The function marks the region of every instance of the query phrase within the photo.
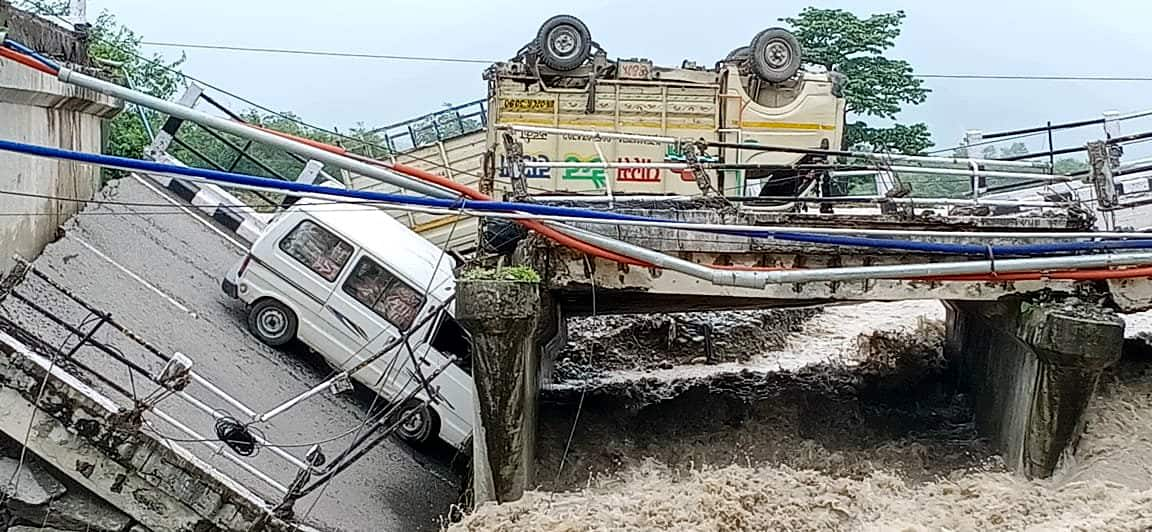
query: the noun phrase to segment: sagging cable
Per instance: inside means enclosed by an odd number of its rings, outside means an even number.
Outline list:
[[[628,223],[669,224],[671,220],[586,209],[500,201],[466,201],[458,198],[448,199],[432,198],[321,186],[303,183],[282,181],[243,174],[178,166],[121,157],[85,153],[0,140],[0,150],[149,173],[192,177],[219,183],[266,188],[279,192],[291,192],[332,196],[397,205],[411,205],[459,211],[462,207],[478,213],[502,212],[565,217],[582,221]],[[949,254],[983,256],[988,253],[987,245],[930,242],[740,229],[732,229],[688,223],[684,229],[752,238],[764,238],[818,244]],[[992,245],[991,250],[998,255],[1034,255],[1129,249],[1152,249],[1152,239],[1136,239],[1013,245]],[[550,228],[576,239],[572,228],[553,223]],[[635,255],[625,255],[633,259],[640,259]]]

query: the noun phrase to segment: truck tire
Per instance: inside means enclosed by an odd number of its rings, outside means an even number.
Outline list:
[[[589,30],[585,24],[577,18],[569,15],[558,15],[549,19],[540,27],[535,42],[541,61],[547,66],[558,71],[569,71],[581,66],[590,56],[592,42]]]
[[[402,420],[396,428],[397,433],[402,439],[414,443],[426,443],[438,434],[438,420],[436,414],[428,404],[419,400],[411,399],[404,404],[399,413],[398,419]]]
[[[751,46],[752,68],[756,75],[765,81],[772,83],[779,83],[788,80],[797,74],[801,65],[801,48],[796,36],[784,28],[769,28],[759,33],[753,40]]]
[[[247,318],[247,325],[250,333],[263,343],[271,347],[281,347],[294,339],[297,331],[297,318],[294,312],[282,303],[273,299],[262,299],[250,307]]]

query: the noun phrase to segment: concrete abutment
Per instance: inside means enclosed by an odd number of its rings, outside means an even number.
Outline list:
[[[1064,454],[1074,450],[1082,430],[1084,414],[1102,371],[1120,359],[1124,335],[1124,321],[1102,306],[1075,298],[1047,300],[1009,299],[996,302],[970,302],[948,301],[946,354],[957,373],[960,386],[974,396],[977,425],[1001,453],[1009,467],[1030,477],[1047,477],[1053,473]]]
[[[473,485],[476,504],[488,501],[506,502],[519,499],[525,490],[531,488],[534,478],[537,403],[541,347],[537,341],[540,316],[550,315],[541,310],[540,283],[487,280],[460,280],[457,285],[457,318],[472,336],[474,377],[477,419],[473,443]]]

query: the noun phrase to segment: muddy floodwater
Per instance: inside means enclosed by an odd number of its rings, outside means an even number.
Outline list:
[[[1104,376],[1088,416],[1084,438],[1053,478],[1030,481],[1005,471],[999,458],[975,432],[969,399],[953,389],[954,378],[942,360],[943,309],[934,301],[832,307],[795,315],[742,313],[719,317],[704,341],[700,332],[701,316],[645,318],[635,333],[616,317],[609,328],[575,323],[573,342],[562,357],[558,381],[542,397],[537,488],[515,504],[483,505],[449,529],[484,531],[698,530],[703,531],[825,530],[832,531],[1135,531],[1152,530],[1152,351],[1141,337],[1152,321],[1138,316],[1129,320],[1129,341],[1123,361]],[[662,342],[669,347],[671,362],[651,354]],[[769,347],[750,353],[744,337]]]

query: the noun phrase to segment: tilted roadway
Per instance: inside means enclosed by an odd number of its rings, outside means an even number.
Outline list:
[[[323,381],[332,371],[303,349],[280,351],[263,346],[246,331],[242,305],[221,292],[220,278],[241,256],[241,250],[201,218],[175,206],[157,207],[92,204],[65,226],[66,236],[49,246],[35,262],[36,267],[165,352],[182,352],[194,360],[194,370],[256,411],[263,412]],[[316,492],[295,503],[296,513],[308,523],[324,530],[353,531],[436,530],[441,516],[458,500],[459,480],[447,465],[455,457],[442,447],[418,449],[391,438],[333,480],[317,501]],[[358,427],[369,405],[364,395],[324,393],[259,427],[267,441],[279,444],[304,444],[325,439]],[[87,314],[31,275],[15,290],[77,325]],[[269,500],[279,500],[277,492],[199,442],[188,441],[182,445]],[[83,348],[75,357],[143,396],[153,389],[138,376],[129,382],[126,367],[92,348]],[[24,304],[9,297],[1,311],[56,346],[69,335],[33,312]],[[156,204],[171,200],[130,177],[113,182],[99,199],[121,202]],[[207,436],[214,436],[212,418],[178,397],[165,398],[157,408]],[[291,482],[297,469],[266,448],[245,460],[285,486]],[[163,363],[106,326],[96,337],[114,344],[128,357],[156,372]],[[195,383],[187,390],[194,396],[237,417],[242,415]],[[153,430],[178,440],[191,438],[153,416]],[[322,445],[329,459],[345,448],[350,436]],[[306,447],[290,447],[284,450],[301,458]]]

